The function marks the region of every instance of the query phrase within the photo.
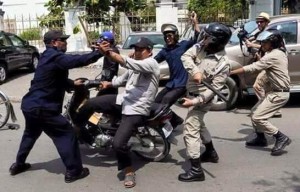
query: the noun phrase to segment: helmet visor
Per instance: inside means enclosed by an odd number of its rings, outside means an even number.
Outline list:
[[[260,42],[266,41],[271,35],[272,35],[274,34],[268,31],[264,31],[262,32],[258,35],[258,36],[256,40]]]

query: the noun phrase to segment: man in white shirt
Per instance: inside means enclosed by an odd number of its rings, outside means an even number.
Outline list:
[[[110,82],[105,81],[101,83],[102,88],[114,87],[118,87],[126,82],[125,90],[123,93],[116,95],[105,95],[93,98],[89,100],[80,108],[76,124],[81,128],[84,126],[88,119],[95,111],[120,117],[121,122],[113,141],[113,148],[115,149],[118,162],[118,170],[123,170],[125,175],[124,184],[126,188],[135,187],[135,176],[127,144],[134,130],[145,122],[146,118],[150,113],[150,108],[153,103],[158,90],[160,72],[158,63],[151,57],[152,55],[153,44],[149,39],[142,37],[136,44],[130,45],[135,49],[132,58],[119,55],[120,54],[114,52],[108,47],[106,51],[106,56],[118,63],[123,67],[128,69],[124,74],[114,79]]]

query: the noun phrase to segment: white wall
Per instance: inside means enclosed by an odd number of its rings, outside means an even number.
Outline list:
[[[171,23],[177,26],[178,24],[178,9],[175,5],[174,3],[170,2],[161,2],[157,8],[156,6],[156,31],[161,31],[161,28],[162,24],[169,23]]]
[[[83,15],[85,14],[84,9],[84,7],[80,7],[73,9],[71,8],[65,11],[65,19],[66,23],[65,28],[65,33],[69,35],[71,35],[70,36],[67,41],[68,43],[67,51],[70,52],[74,52],[89,51],[92,49],[88,48],[87,42],[87,38],[84,32],[83,26],[80,23],[78,16]],[[73,30],[75,26],[79,26],[80,27],[80,31],[76,34],[73,34]],[[85,26],[84,26],[85,28],[87,27]]]
[[[48,12],[46,8],[45,9],[44,4],[48,2],[48,0],[0,0],[4,2],[3,3],[2,8],[4,12],[5,10],[4,18],[8,17],[11,18],[15,18],[13,17],[20,18],[21,18],[23,14],[24,18],[24,19],[30,15],[31,18],[35,18],[37,14],[39,16],[40,16],[47,13]]]
[[[265,12],[269,14],[270,16],[274,15],[274,4],[273,0],[256,0],[254,5],[250,5],[250,7],[249,16],[250,20],[255,20],[255,19],[261,12]]]

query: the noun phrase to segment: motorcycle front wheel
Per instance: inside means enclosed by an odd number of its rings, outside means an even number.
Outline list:
[[[140,146],[139,150],[133,150],[134,153],[138,156],[142,157],[142,158],[147,160],[156,162],[161,161],[169,154],[170,150],[170,144],[165,137],[162,131],[159,131],[151,127],[146,127],[146,129],[148,133],[139,135],[142,142],[140,142]]]

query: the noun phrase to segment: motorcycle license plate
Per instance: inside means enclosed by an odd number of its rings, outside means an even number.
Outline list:
[[[173,130],[173,128],[170,122],[167,122],[162,129],[165,136],[167,139],[169,137]]]
[[[88,121],[93,124],[96,125],[97,125],[101,117],[101,115],[100,114],[95,112],[89,119]]]

